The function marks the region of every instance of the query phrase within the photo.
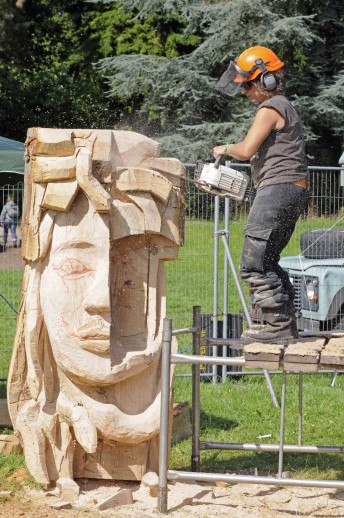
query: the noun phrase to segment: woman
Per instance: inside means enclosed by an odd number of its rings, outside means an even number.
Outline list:
[[[284,63],[268,48],[257,46],[245,50],[234,62],[231,61],[227,70],[220,79],[219,88],[229,96],[240,92],[245,95],[254,103],[259,104],[252,125],[242,142],[215,146],[213,150],[215,159],[220,155],[231,156],[238,160],[251,160],[252,176],[257,193],[248,218],[240,267],[241,278],[250,284],[256,311],[260,311],[264,326],[256,326],[244,332],[242,338],[247,342],[258,341],[284,344],[298,336],[293,302],[294,294],[288,275],[279,265],[280,254],[291,238],[295,225],[309,198],[308,186],[308,173],[305,153],[302,123],[298,114],[284,93],[285,85],[283,70]]]

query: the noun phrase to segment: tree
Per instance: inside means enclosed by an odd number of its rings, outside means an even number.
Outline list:
[[[3,30],[0,51],[0,90],[3,101],[0,111],[0,126],[2,135],[24,141],[28,126],[73,127],[112,127],[121,116],[122,104],[116,99],[109,99],[103,82],[92,66],[92,62],[104,56],[89,39],[89,18],[92,14],[93,6],[81,0],[56,0],[52,2],[45,0],[26,0],[16,7],[15,2],[7,0],[6,5],[7,16],[3,18]]]
[[[310,157],[328,165],[339,159],[342,133],[336,126],[335,118],[343,119],[342,98],[339,94],[331,122],[322,118],[322,125],[319,129],[319,117],[331,104],[330,84],[334,88],[343,71],[343,61],[331,58],[330,50],[334,48],[338,53],[343,50],[343,9],[339,0],[321,2],[290,0],[232,0],[228,2],[201,4],[194,0],[169,0],[163,3],[153,0],[124,0],[119,3],[137,19],[146,19],[150,16],[176,17],[176,13],[185,21],[184,33],[198,35],[198,42],[190,52],[177,56],[134,54],[111,56],[99,61],[97,68],[106,78],[110,95],[121,100],[128,107],[129,123],[135,129],[143,128],[150,135],[162,141],[164,153],[176,156],[185,161],[193,161],[199,158],[210,158],[213,145],[230,140],[236,141],[245,135],[254,109],[240,98],[226,98],[216,90],[216,83],[230,60],[235,58],[243,49],[256,44],[271,47],[285,61],[288,84],[287,94],[296,102],[305,123],[307,139],[307,150]],[[333,148],[326,158],[318,154],[319,139],[326,134],[330,136]]]

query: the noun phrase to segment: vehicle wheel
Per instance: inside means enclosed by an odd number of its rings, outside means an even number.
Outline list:
[[[319,229],[306,232],[301,235],[300,242],[301,251],[304,257],[314,259],[344,258],[344,227],[340,227],[333,229]]]

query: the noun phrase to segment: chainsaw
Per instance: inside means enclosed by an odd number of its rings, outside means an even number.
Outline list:
[[[247,174],[219,164],[224,155],[220,155],[215,162],[203,164],[202,162],[197,162],[195,171],[197,176],[195,183],[199,189],[211,194],[214,195],[229,197],[239,201],[243,200],[247,189],[250,183],[250,178]]]

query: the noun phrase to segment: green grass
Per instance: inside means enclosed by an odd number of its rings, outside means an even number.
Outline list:
[[[279,410],[274,407],[263,376],[244,376],[235,381],[230,379],[224,384],[213,385],[209,383],[201,383],[201,440],[247,443],[266,442],[279,444]],[[192,307],[199,304],[203,313],[213,313],[213,269],[214,227],[212,222],[187,220],[185,246],[180,249],[178,261],[166,263],[167,281],[167,315],[173,319],[174,329],[192,325]],[[344,443],[342,400],[344,387],[344,377],[338,376],[335,387],[331,388],[331,374],[304,375],[304,407],[303,444],[340,445]],[[201,470],[230,473],[235,472],[246,472],[256,467],[260,475],[277,473],[278,453],[213,451],[201,451]],[[296,477],[313,478],[344,479],[344,458],[336,454],[284,454],[284,470],[292,471]],[[0,377],[7,374],[15,327],[16,316],[12,309],[0,299],[0,320],[3,324],[0,333]],[[297,444],[298,400],[298,380],[296,375],[289,375],[288,383],[285,440],[287,444]],[[21,271],[0,271],[0,291],[15,308],[19,307]],[[291,241],[282,255],[294,255],[300,253],[299,242],[300,234],[310,229],[330,227],[335,223],[335,219],[324,219],[315,218],[300,221]],[[191,439],[186,439],[172,448],[170,466],[174,469],[190,469]],[[243,243],[245,219],[231,222],[230,231],[230,246],[234,262],[238,268]],[[25,464],[21,455],[11,455],[6,457],[0,456],[0,485],[4,484],[9,474]],[[175,377],[175,402],[189,401],[191,406],[191,378]],[[240,308],[240,301],[230,274],[229,293],[229,311],[236,314]],[[224,256],[223,245],[219,242],[219,300],[223,294],[223,272]],[[180,351],[191,347],[191,335],[179,335],[178,339]],[[281,391],[281,375],[273,375],[272,381],[279,398]],[[190,366],[178,366],[177,372],[191,372]],[[6,397],[5,383],[0,383],[0,397]],[[257,439],[258,435],[271,434],[271,438]],[[247,286],[243,284],[243,291],[247,294]],[[221,306],[218,310],[221,319]]]
[[[0,270],[0,293],[2,296],[0,299],[0,377],[4,377],[7,376],[12,349],[14,335],[15,331],[17,316],[15,312],[6,301],[8,301],[15,310],[18,310],[21,292],[22,271],[18,270]]]
[[[263,376],[243,376],[237,381],[229,380],[223,384],[201,383],[201,440],[214,442],[255,443],[279,444],[279,428],[280,410],[274,407]],[[303,445],[341,446],[344,442],[343,416],[342,402],[344,386],[344,378],[338,376],[335,387],[331,387],[332,374],[319,374],[315,375],[304,375],[303,390]],[[200,453],[202,471],[233,473],[244,473],[257,467],[259,475],[269,475],[276,474],[278,469],[278,453],[262,452],[208,450]],[[295,477],[305,478],[344,479],[344,460],[341,454],[302,454],[290,453],[284,455],[284,471],[291,471]],[[285,431],[285,444],[298,444],[298,376],[294,374],[287,377],[287,389]],[[170,469],[190,470],[191,439],[187,439],[172,447]],[[191,408],[191,378],[175,378],[175,401],[181,402],[188,401]],[[279,400],[281,392],[281,375],[271,375],[272,382]],[[260,439],[257,436],[271,434],[270,438]]]
[[[16,454],[4,455],[0,454],[0,490],[5,491],[15,491],[21,489],[23,485],[28,485],[31,487],[37,488],[41,486],[36,483],[28,472],[24,472],[20,477],[12,476],[17,472],[25,467],[25,460],[23,454]]]
[[[279,410],[274,407],[263,376],[244,376],[236,381],[229,380],[224,384],[213,385],[208,383],[201,383],[201,439],[210,441],[248,443],[265,442],[279,444]],[[172,317],[174,329],[190,326],[192,322],[192,305],[200,305],[202,313],[213,313],[213,262],[214,228],[211,222],[189,221],[186,226],[185,247],[180,250],[179,260],[167,265],[167,288],[168,316]],[[344,444],[343,418],[341,402],[344,388],[344,378],[338,377],[334,388],[330,387],[332,375],[321,374],[304,376],[304,406],[303,443],[311,445],[340,445]],[[201,452],[201,469],[205,471],[222,472],[244,472],[256,467],[261,475],[276,474],[278,464],[278,453],[273,453],[211,450]],[[284,454],[284,470],[292,471],[296,477],[338,479],[344,479],[344,458],[337,454]],[[298,430],[298,377],[291,374],[288,378],[288,386],[285,440],[287,444],[297,444]],[[299,221],[291,241],[282,255],[296,255],[300,253],[300,235],[306,231],[319,228],[328,228],[336,223],[337,219],[311,218]],[[234,262],[238,270],[244,235],[245,219],[230,222],[230,247]],[[191,438],[172,447],[171,458],[171,469],[190,469]],[[178,402],[189,401],[191,407],[191,378],[176,377],[174,401]],[[229,312],[237,313],[242,306],[230,273],[229,292]],[[219,301],[223,295],[223,244],[219,243]],[[179,350],[188,350],[191,346],[191,335],[179,335]],[[281,375],[274,375],[271,380],[279,397],[281,392]],[[191,367],[179,364],[176,373],[191,373]],[[271,438],[260,440],[257,435],[272,434]],[[243,284],[243,291],[247,295],[247,285]],[[221,320],[221,306],[218,315]]]

